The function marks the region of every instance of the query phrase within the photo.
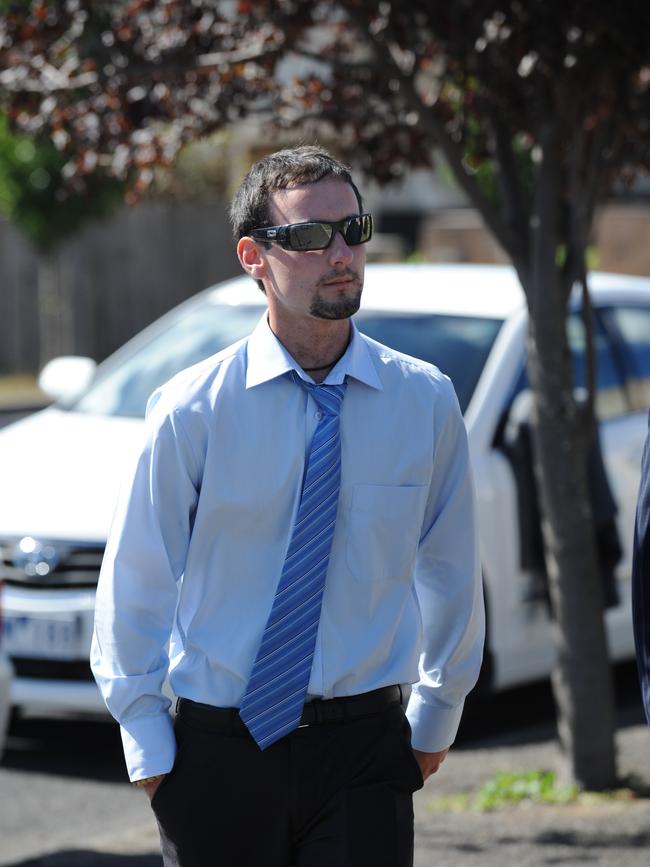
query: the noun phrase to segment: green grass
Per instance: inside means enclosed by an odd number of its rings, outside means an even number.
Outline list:
[[[624,780],[621,788],[606,792],[581,792],[577,786],[559,786],[554,772],[543,770],[534,770],[527,772],[497,772],[493,779],[474,792],[458,793],[431,801],[427,806],[431,811],[458,812],[470,811],[477,812],[487,812],[522,804],[535,805],[564,805],[568,804],[587,805],[610,804],[614,802],[627,802],[650,796],[650,791],[638,778],[630,777]]]
[[[28,374],[16,374],[14,375],[0,375],[0,408],[4,406],[17,406],[42,402],[47,399],[39,389],[35,377]]]

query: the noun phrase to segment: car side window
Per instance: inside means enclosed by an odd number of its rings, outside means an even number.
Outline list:
[[[608,334],[597,314],[594,319],[594,345],[596,368],[596,386],[595,403],[596,415],[601,421],[618,417],[632,411],[626,388],[625,378],[622,364],[616,353]],[[567,319],[567,334],[573,362],[574,384],[576,389],[587,388],[586,336],[585,324],[580,312],[572,312]]]
[[[634,410],[627,392],[623,365],[609,336],[597,315],[594,324],[594,333],[596,364],[596,389],[595,402],[596,414],[601,421],[618,417]],[[585,389],[587,384],[586,367],[586,335],[584,322],[579,312],[572,312],[567,319],[567,333],[569,346],[572,356],[575,389]],[[528,388],[528,379],[525,367],[523,365],[510,399],[509,405],[520,392]]]
[[[631,306],[609,307],[602,309],[601,314],[608,328],[615,336],[620,347],[620,352],[624,366],[630,403],[632,411],[646,411],[650,405],[650,308],[630,305]]]

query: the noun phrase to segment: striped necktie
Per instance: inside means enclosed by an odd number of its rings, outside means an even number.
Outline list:
[[[346,385],[319,385],[307,383],[292,371],[293,378],[312,395],[320,410],[319,421],[311,443],[297,516],[278,587],[240,709],[240,715],[260,748],[264,749],[298,727],[310,677],[339,496],[341,459],[339,418]]]

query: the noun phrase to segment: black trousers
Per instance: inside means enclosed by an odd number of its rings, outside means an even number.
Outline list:
[[[411,867],[413,860],[413,816],[412,793],[424,784],[410,745],[410,727],[399,703],[372,715],[300,728],[262,752],[247,732],[225,734],[178,715],[175,724],[178,752],[174,767],[155,793],[151,806],[159,825],[164,867]]]

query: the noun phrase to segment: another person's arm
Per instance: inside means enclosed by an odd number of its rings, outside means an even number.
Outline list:
[[[650,726],[650,414],[649,417],[649,430],[643,454],[641,470],[641,479],[635,524],[632,590],[633,618],[637,661],[643,701],[647,721]]]

